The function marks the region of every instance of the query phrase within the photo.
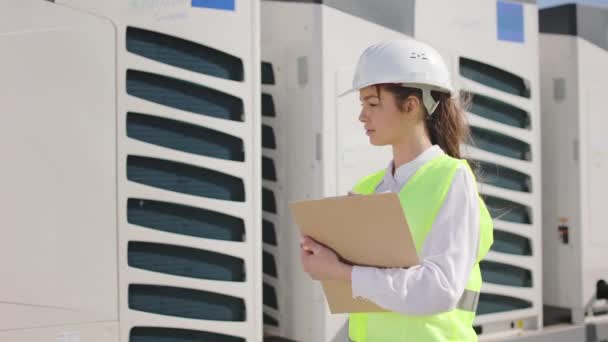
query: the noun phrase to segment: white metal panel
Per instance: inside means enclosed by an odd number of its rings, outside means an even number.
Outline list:
[[[550,186],[546,188],[544,210],[546,221],[544,241],[546,253],[544,271],[549,281],[545,287],[545,303],[569,309],[575,322],[580,323],[584,320],[593,321],[598,318],[583,315],[587,305],[595,299],[596,281],[608,279],[608,269],[605,262],[608,238],[602,216],[605,210],[604,199],[608,186],[605,179],[608,145],[603,127],[607,124],[605,107],[602,102],[605,96],[608,73],[602,66],[608,62],[608,51],[579,36],[542,33],[541,37],[542,49],[541,59],[543,102],[543,142],[544,177]],[[584,20],[584,24],[592,31],[605,29],[603,20]],[[556,229],[561,225],[568,229],[569,241],[560,240]],[[583,16],[579,16],[577,25],[583,23]]]
[[[18,329],[14,330],[0,331],[0,341],[23,342],[40,341],[63,342],[79,342],[84,341],[97,342],[118,341],[118,322],[113,322],[101,322],[85,323],[70,325],[54,325],[46,327],[42,327],[29,329]]]
[[[585,305],[595,294],[597,280],[608,280],[608,267],[606,263],[608,240],[608,235],[603,215],[606,207],[604,199],[608,190],[607,172],[608,152],[608,140],[604,129],[608,123],[607,112],[604,103],[605,91],[608,87],[608,69],[599,67],[608,64],[608,51],[593,44],[584,39],[578,38],[577,43],[577,49],[579,56],[578,75],[579,81],[580,111],[576,116],[580,121],[579,133],[580,137],[581,179],[581,200],[580,204],[581,216],[581,226],[583,235],[581,248],[582,260],[582,295]]]
[[[579,130],[580,124],[578,118],[573,113],[579,112],[579,83],[577,70],[578,58],[576,37],[547,34],[540,34],[542,98],[543,142],[542,150],[543,158],[543,200],[543,269],[545,284],[543,293],[544,301],[547,305],[582,308],[583,302],[581,291],[581,260],[580,248],[582,236],[581,232],[579,167],[582,163],[579,151]],[[567,219],[565,223],[569,228],[569,243],[564,245],[559,236],[560,217]],[[565,97],[560,99],[555,98],[554,89],[556,80],[563,80],[565,87]]]
[[[266,281],[276,293],[278,310],[265,306],[264,313],[277,321],[278,327],[265,325],[265,333],[303,341],[319,340],[324,330],[323,316],[324,304],[321,290],[302,270],[300,266],[299,233],[286,206],[288,202],[299,199],[320,197],[323,181],[319,157],[326,152],[322,147],[320,124],[323,114],[320,108],[321,85],[319,80],[320,52],[315,46],[320,36],[318,30],[320,18],[318,7],[309,4],[263,1],[261,5],[262,29],[262,60],[272,66],[275,84],[263,86],[263,92],[273,97],[277,117],[263,117],[264,124],[273,128],[277,149],[264,149],[263,154],[273,162],[277,173],[276,189],[274,193],[278,207],[276,214],[264,211],[264,219],[274,224],[277,243],[275,258],[278,276],[275,282]]]
[[[0,294],[0,340],[29,341],[54,338],[50,330],[26,330],[39,327],[103,321],[110,330],[116,329],[118,316],[116,253],[116,185],[115,44],[114,29],[109,21],[45,2],[32,0],[16,1],[11,0],[0,3],[0,49],[4,52],[0,67],[0,101],[2,108],[0,147],[3,158],[1,176],[0,215],[3,221],[0,257],[3,261],[2,290]]]
[[[374,172],[385,168],[392,157],[392,149],[388,146],[379,147],[371,145],[359,117],[361,109],[358,91],[340,98],[336,96],[352,87],[354,72],[359,57],[367,47],[380,41],[406,37],[405,35],[327,6],[322,6],[323,24],[322,40],[323,64],[322,70],[323,80],[323,126],[324,160],[324,196],[337,196],[347,194],[361,178]],[[346,336],[347,315],[332,315],[325,305],[326,329],[323,341],[342,341]],[[346,26],[349,30],[342,30]]]

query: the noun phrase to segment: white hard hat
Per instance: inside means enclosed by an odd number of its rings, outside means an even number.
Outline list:
[[[374,84],[391,83],[421,89],[423,96],[423,102],[429,114],[433,113],[439,103],[431,97],[431,91],[434,90],[450,94],[453,90],[451,84],[449,71],[441,55],[433,47],[413,39],[400,39],[371,45],[362,54],[357,65],[352,88],[338,96],[342,96]]]

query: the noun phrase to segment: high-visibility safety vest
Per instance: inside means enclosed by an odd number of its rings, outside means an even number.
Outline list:
[[[351,313],[349,319],[349,337],[353,342],[391,342],[412,341],[416,342],[455,341],[461,342],[477,341],[477,336],[473,328],[473,323],[482,283],[479,261],[487,254],[493,242],[493,225],[491,217],[482,199],[478,195],[479,207],[479,232],[480,236],[477,263],[473,267],[466,288],[455,309],[433,315],[413,316],[393,312],[371,313]],[[434,158],[422,166],[408,181],[399,194],[400,201],[406,217],[417,252],[419,253],[450,188],[455,173],[460,165],[465,165],[468,172],[472,172],[467,162],[444,154]],[[355,192],[365,195],[373,193],[385,174],[385,170],[363,177],[354,188]]]

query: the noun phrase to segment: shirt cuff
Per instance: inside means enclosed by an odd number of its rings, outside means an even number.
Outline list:
[[[373,269],[369,267],[357,266],[353,266],[351,276],[352,280],[351,284],[352,290],[352,297],[356,299],[363,299],[361,298],[369,299],[369,289],[372,289],[368,284],[372,278],[372,275]]]

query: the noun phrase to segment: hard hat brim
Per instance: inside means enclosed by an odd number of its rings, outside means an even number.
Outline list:
[[[340,98],[347,95],[351,93],[353,93],[359,90],[359,88],[351,88],[347,90],[337,95],[339,96],[336,97]]]
[[[444,92],[449,94],[453,94],[453,89],[443,86],[437,86],[425,84],[417,83],[401,83],[402,86],[409,86],[415,88],[428,88],[432,90],[437,91]],[[359,87],[351,88],[343,92],[338,94],[338,98],[345,96],[349,94],[357,91],[368,86],[372,85],[374,84],[368,84],[370,85],[366,85]]]

